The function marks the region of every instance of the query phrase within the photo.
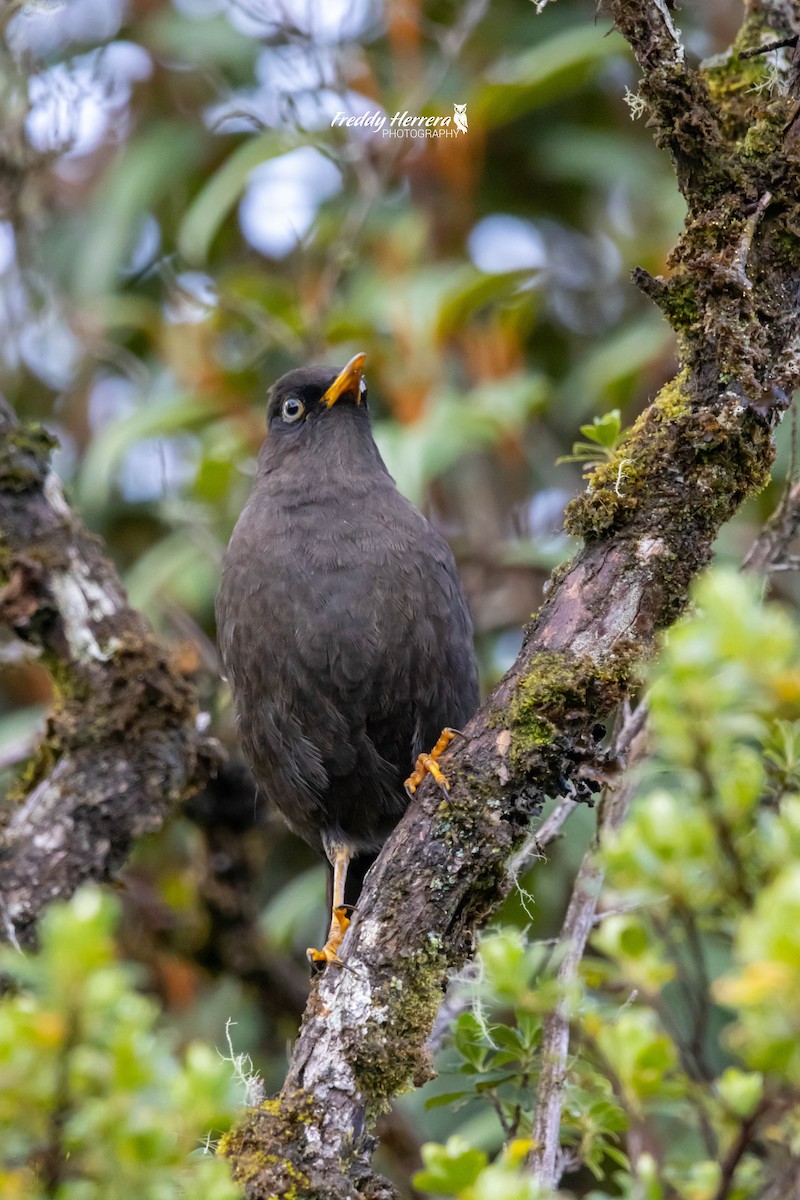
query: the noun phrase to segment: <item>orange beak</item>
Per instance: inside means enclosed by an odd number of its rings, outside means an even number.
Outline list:
[[[321,398],[321,402],[330,409],[340,397],[348,393],[352,393],[358,405],[361,400],[361,385],[366,359],[365,353],[358,353],[345,366]]]

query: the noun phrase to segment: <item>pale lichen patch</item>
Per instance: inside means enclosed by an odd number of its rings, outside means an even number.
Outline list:
[[[653,559],[660,557],[666,553],[668,549],[664,539],[659,537],[645,537],[639,540],[637,548],[637,556],[640,562],[647,562]]]
[[[119,614],[120,606],[117,596],[110,593],[92,578],[87,564],[74,549],[70,547],[67,570],[53,571],[50,577],[49,586],[61,614],[64,632],[72,658],[79,663],[89,660],[107,662],[121,643],[112,637],[102,647],[95,634],[94,625],[103,620]]]

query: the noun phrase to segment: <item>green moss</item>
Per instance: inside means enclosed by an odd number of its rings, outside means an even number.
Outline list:
[[[40,660],[49,670],[53,679],[55,698],[43,737],[34,754],[8,789],[2,816],[8,820],[15,806],[22,803],[34,788],[51,774],[57,762],[89,747],[99,749],[120,738],[152,755],[154,770],[165,771],[160,749],[164,728],[185,730],[185,751],[191,749],[191,734],[197,700],[191,684],[174,670],[164,649],[144,631],[139,641],[132,637],[121,639],[111,660],[96,669],[86,670],[58,658],[54,653],[44,653]],[[186,779],[179,770],[180,787],[170,788],[166,774],[160,784],[164,801],[178,802]]]
[[[697,297],[697,287],[695,281],[688,277],[674,276],[658,301],[674,330],[683,336],[690,333],[700,319],[700,309]]]
[[[765,85],[768,80],[769,66],[764,56],[743,59],[738,57],[739,52],[747,47],[737,38],[737,42],[728,53],[718,56],[705,66],[704,73],[708,90],[711,96],[723,110],[733,97]]]
[[[41,486],[49,470],[49,457],[53,449],[58,446],[58,441],[38,423],[17,425],[5,430],[0,441],[0,491],[20,492]]]
[[[788,265],[794,265],[796,261],[798,241],[798,236],[784,221],[773,230],[773,244],[781,260],[785,260]],[[799,217],[800,213],[795,213],[794,217]]]
[[[545,595],[549,595],[550,593],[558,588],[571,569],[571,562],[568,560],[554,568],[544,588]],[[532,614],[530,626],[538,619],[538,610]]]
[[[425,1045],[432,1025],[442,1001],[448,964],[441,941],[431,934],[426,946],[399,961],[393,974],[373,991],[373,1005],[380,1007],[391,1005],[393,1020],[390,1027],[372,1021],[352,1065],[359,1087],[366,1097],[368,1114],[375,1117],[386,1111],[393,1097],[423,1083],[433,1075]]]
[[[3,821],[9,820],[15,807],[22,804],[28,795],[45,779],[50,775],[63,752],[63,746],[55,728],[52,718],[49,718],[45,735],[37,746],[34,754],[26,763],[18,775],[6,790],[2,813]]]
[[[784,141],[785,129],[790,116],[788,105],[782,97],[771,103],[749,127],[738,145],[739,150],[746,158],[758,158],[760,169],[763,169],[765,158],[775,153],[784,154]]]
[[[569,725],[585,728],[594,720],[612,711],[629,688],[634,668],[634,651],[624,647],[602,664],[587,656],[578,656],[569,651],[543,652],[535,656],[526,675],[519,680],[505,718],[512,735],[509,757],[510,764],[517,773],[526,774],[549,763],[551,771],[569,775],[569,761],[577,747],[571,746],[569,735],[564,732]]]
[[[742,53],[755,49],[783,36],[769,28],[767,6],[751,5],[731,49],[704,64],[703,71],[710,96],[715,104],[722,132],[736,153],[728,156],[728,167],[732,180],[736,177],[739,186],[734,188],[737,199],[747,195],[748,160],[752,160],[762,179],[773,170],[767,159],[774,154],[784,154],[784,132],[791,117],[791,98],[783,94],[773,57],[761,54],[747,58],[739,57]]]
[[[264,1101],[259,1107],[246,1110],[236,1127],[222,1136],[218,1144],[218,1155],[230,1160],[234,1179],[256,1194],[268,1195],[276,1200],[319,1200],[323,1193],[312,1182],[310,1174],[299,1165],[309,1153],[302,1130],[313,1118],[313,1099],[303,1092],[289,1097],[284,1096]]]
[[[655,402],[659,413],[662,420],[676,421],[688,414],[691,408],[684,389],[687,382],[687,372],[682,372],[662,387]]]
[[[574,536],[587,538],[601,535],[618,524],[620,519],[635,509],[638,503],[638,492],[641,481],[641,470],[630,453],[638,448],[637,425],[632,429],[632,437],[625,440],[608,462],[598,464],[590,476],[586,490],[568,504],[565,513],[565,530]]]
[[[585,492],[569,503],[565,515],[565,527],[569,533],[586,538],[598,536],[618,526],[637,509],[643,486],[649,482],[656,471],[663,470],[668,461],[665,452],[677,426],[689,414],[690,406],[685,390],[687,375],[683,372],[663,387],[654,401],[637,420],[628,436],[608,462],[599,464],[592,474]]]
[[[633,426],[629,437],[610,462],[600,465],[591,476],[586,491],[567,506],[565,525],[569,533],[591,539],[625,527],[649,533],[656,529],[660,535],[675,533],[702,535],[707,539],[747,496],[762,488],[768,480],[771,453],[769,432],[755,415],[749,417],[742,399],[733,394],[713,408],[692,405],[688,392],[688,371],[684,371],[666,385]]]

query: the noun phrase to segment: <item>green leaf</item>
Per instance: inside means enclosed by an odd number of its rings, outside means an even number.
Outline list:
[[[313,929],[325,902],[325,872],[321,863],[298,874],[283,886],[267,905],[260,917],[259,925],[270,945],[283,948],[292,946],[306,928]]]
[[[764,1079],[762,1074],[742,1071],[733,1067],[728,1067],[717,1080],[717,1090],[721,1098],[737,1117],[744,1119],[749,1117],[763,1096],[764,1088]]]
[[[525,1048],[523,1040],[518,1030],[505,1025],[494,1025],[492,1029],[492,1035],[493,1039],[497,1045],[505,1049],[518,1053]]]
[[[198,161],[203,145],[199,132],[175,121],[162,121],[148,125],[147,130],[128,144],[105,175],[98,189],[84,228],[82,250],[75,258],[74,291],[83,300],[114,290],[121,268],[132,249],[132,241],[139,219],[174,189],[174,181],[185,176]]]
[[[421,1152],[425,1168],[413,1176],[413,1183],[415,1188],[443,1195],[451,1196],[474,1183],[488,1161],[485,1152],[474,1149],[461,1137],[452,1136],[445,1145],[429,1143],[422,1146]]]
[[[190,611],[201,611],[211,603],[218,581],[219,563],[206,544],[199,544],[191,538],[183,528],[179,528],[157,541],[140,555],[125,577],[125,585],[132,605],[145,611],[151,619],[157,618],[168,604],[179,604]]]
[[[522,286],[531,280],[531,270],[519,270],[487,274],[468,267],[456,285],[451,288],[444,297],[439,310],[436,334],[438,340],[443,341],[454,332],[461,330],[470,316],[481,309],[518,295]],[[524,293],[528,303],[530,293]]]
[[[572,454],[559,457],[556,461],[557,465],[574,462],[585,463],[591,467],[595,466],[604,461],[610,461],[619,445],[625,440],[626,434],[621,433],[621,415],[619,409],[615,409],[599,417],[595,417],[592,424],[582,424],[579,429],[591,442],[574,442],[572,449]]]
[[[423,499],[426,482],[436,477],[472,450],[495,443],[507,433],[521,429],[529,416],[543,406],[546,396],[544,381],[538,376],[527,374],[488,380],[466,393],[447,390],[431,396],[424,415],[410,426],[384,420],[376,425],[376,439],[387,466],[406,496],[418,502]]]
[[[488,1051],[484,1030],[472,1012],[465,1012],[460,1015],[456,1023],[454,1031],[454,1042],[455,1048],[465,1061],[461,1069],[466,1072],[483,1071]]]
[[[475,1093],[480,1094],[488,1092],[493,1092],[504,1084],[512,1082],[519,1079],[518,1073],[510,1073],[494,1072],[489,1078],[481,1079],[475,1086]],[[493,1061],[495,1061],[497,1056],[493,1056]]]
[[[518,1007],[515,1011],[515,1020],[519,1031],[519,1035],[526,1050],[539,1043],[541,1037],[542,1023],[540,1016]]]
[[[211,1045],[189,1040],[179,1055],[173,1049],[173,1037],[161,1027],[159,1008],[152,998],[138,993],[132,968],[120,963],[114,937],[119,905],[94,887],[81,889],[68,904],[52,905],[40,921],[40,948],[34,953],[0,950],[1,969],[16,984],[0,998],[0,1059],[3,1085],[0,1100],[0,1179],[4,1194],[44,1200],[36,1165],[54,1127],[59,1129],[59,1160],[67,1174],[58,1194],[69,1197],[115,1196],[122,1200],[176,1200],[191,1194],[210,1200],[237,1200],[240,1194],[223,1160],[190,1153],[206,1139],[228,1128],[243,1097],[232,1068]],[[69,1087],[69,1107],[64,1108],[64,1085]]]
[[[614,409],[609,412],[594,418],[592,424],[585,424],[580,426],[580,432],[592,442],[609,449],[614,449],[618,443],[621,430],[621,415],[619,409]]]
[[[78,501],[83,511],[91,515],[101,512],[108,504],[118,475],[120,463],[129,449],[142,440],[185,431],[204,425],[218,410],[218,404],[208,397],[181,394],[151,399],[130,413],[104,427],[92,442],[81,466],[76,485]]]
[[[472,1091],[457,1091],[455,1092],[442,1093],[429,1098],[425,1102],[425,1108],[430,1109],[448,1106],[473,1095]]]
[[[192,265],[201,265],[206,262],[211,244],[218,230],[243,192],[253,169],[262,163],[302,144],[303,139],[285,132],[269,131],[248,139],[240,144],[214,173],[194,198],[185,213],[178,230],[177,241],[179,253]]]
[[[596,25],[587,22],[566,29],[521,52],[502,58],[485,72],[484,81],[473,101],[473,109],[479,116],[482,123],[490,125],[505,123],[550,101],[566,92],[573,92],[603,60],[614,55],[621,56],[620,47],[609,38],[598,38]]]
[[[660,315],[648,313],[639,321],[624,324],[587,353],[567,376],[558,390],[558,402],[568,405],[567,411],[582,415],[614,402],[624,403],[648,364],[674,342],[674,334]]]
[[[206,69],[211,68],[224,69],[249,80],[260,49],[259,40],[241,32],[223,15],[207,17],[194,17],[167,9],[160,10],[146,25],[148,41],[162,56],[172,58],[180,63]]]

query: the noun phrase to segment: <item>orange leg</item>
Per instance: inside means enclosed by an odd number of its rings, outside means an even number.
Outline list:
[[[448,782],[438,765],[437,761],[455,737],[464,736],[460,731],[450,728],[445,728],[437,741],[430,754],[420,754],[417,759],[414,770],[406,780],[404,786],[409,798],[413,796],[426,774],[431,774],[439,787],[446,794],[449,790]]]
[[[308,948],[306,953],[311,965],[320,968],[330,963],[339,966],[344,965],[337,952],[350,921],[344,901],[346,876],[352,853],[349,847],[338,845],[330,848],[333,854],[329,853],[334,871],[332,910],[331,923],[327,942],[322,949]]]

